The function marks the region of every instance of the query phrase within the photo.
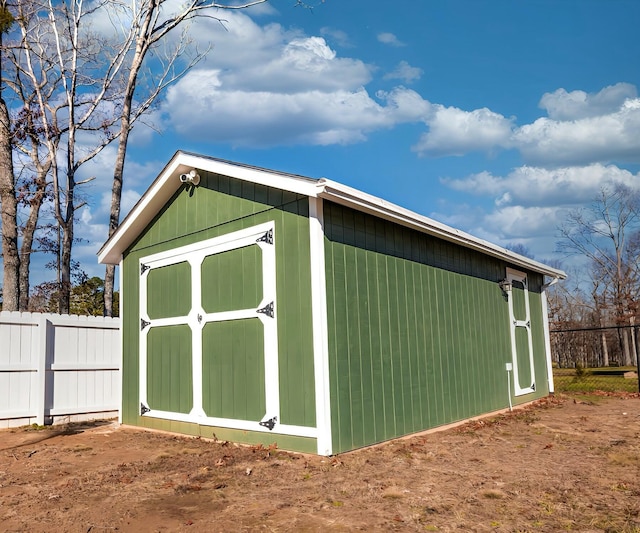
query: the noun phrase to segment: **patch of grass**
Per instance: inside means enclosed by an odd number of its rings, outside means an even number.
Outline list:
[[[638,392],[638,379],[628,379],[623,376],[625,371],[636,371],[636,367],[616,367],[614,368],[598,368],[554,369],[554,382],[556,391],[561,392],[589,392],[599,390],[607,391]]]
[[[181,484],[175,487],[174,490],[176,494],[185,494],[202,490],[202,486],[198,484],[187,483],[185,484]]]
[[[619,482],[611,486],[611,490],[621,492],[628,492],[629,490],[629,486],[623,482]]]
[[[504,492],[497,490],[493,489],[489,489],[481,493],[484,498],[491,499],[502,499],[506,496]]]
[[[382,496],[383,498],[392,499],[400,499],[404,497],[404,496],[403,492],[399,489],[395,487],[390,487],[384,491]]]
[[[612,453],[608,455],[608,460],[612,463],[617,465],[628,466],[640,466],[640,455],[633,453]]]
[[[179,453],[183,455],[200,455],[202,452],[202,450],[198,448],[182,448]]]
[[[83,452],[90,451],[93,449],[91,446],[80,444],[79,444],[72,447],[66,449],[65,451],[77,453]]]
[[[174,456],[169,452],[164,451],[162,451],[164,452],[160,452],[152,457],[151,461],[157,461],[170,458]]]
[[[540,501],[539,504],[543,512],[547,515],[552,515],[554,512],[554,507],[552,503],[547,501]]]

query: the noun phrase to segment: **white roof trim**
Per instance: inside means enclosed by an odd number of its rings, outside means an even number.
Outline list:
[[[249,166],[241,164],[178,151],[98,253],[99,263],[118,264],[124,250],[130,246],[181,185],[178,176],[194,168],[280,189],[314,198],[323,198],[397,223],[503,260],[515,265],[555,278],[567,278],[564,272],[535,261],[449,226],[348,186],[324,178],[319,180]]]
[[[118,228],[98,252],[98,262],[109,264],[118,264],[125,249],[129,247],[182,184],[179,179],[179,175],[187,172],[193,168],[285,190],[308,196],[314,196],[316,180],[268,170],[178,151],[122,222]]]
[[[397,223],[440,238],[506,261],[512,264],[519,266],[556,278],[565,279],[567,275],[561,270],[555,269],[544,264],[518,254],[472,235],[411,211],[379,198],[330,180],[323,179],[318,182],[319,191],[318,196]]]

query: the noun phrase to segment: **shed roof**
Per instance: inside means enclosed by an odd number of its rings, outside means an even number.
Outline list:
[[[325,178],[315,179],[252,166],[182,151],[177,151],[172,158],[112,235],[98,252],[99,263],[117,264],[125,251],[147,226],[182,184],[178,176],[193,169],[211,172],[316,198],[326,199],[394,222],[506,261],[514,265],[555,278],[565,279],[566,275],[563,271],[533,260],[444,224],[348,186]]]

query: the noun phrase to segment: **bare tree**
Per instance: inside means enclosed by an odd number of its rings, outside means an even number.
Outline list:
[[[7,84],[11,85],[23,106],[14,118],[12,134],[14,152],[17,156],[16,187],[15,193],[19,208],[28,212],[25,222],[17,225],[21,238],[19,258],[19,310],[24,311],[29,309],[30,285],[30,267],[36,233],[40,226],[41,208],[46,199],[51,197],[47,179],[52,165],[52,154],[43,149],[41,113],[34,104],[35,91],[29,89],[29,82],[22,78],[15,48],[10,55],[15,76],[15,79],[8,79]]]
[[[91,69],[98,65],[100,53],[92,43],[90,33],[80,31],[82,21],[87,15],[82,9],[82,0],[58,3],[35,0],[19,0],[15,4],[20,35],[13,47],[11,56],[15,74],[11,81],[16,99],[22,103],[21,116],[22,126],[16,129],[16,149],[29,158],[35,175],[32,182],[35,186],[29,199],[30,213],[25,225],[22,246],[22,270],[21,280],[23,307],[28,306],[29,270],[31,253],[41,204],[44,198],[49,173],[54,216],[62,236],[59,312],[68,312],[71,286],[71,255],[74,238],[74,213],[83,203],[76,203],[76,173],[82,164],[94,157],[113,139],[107,130],[115,121],[105,121],[100,105],[108,96],[110,85],[95,79]],[[96,140],[94,145],[83,151],[77,149],[77,138],[81,131],[102,131],[107,133]]]
[[[24,286],[24,297],[28,298],[28,279],[29,259],[41,204],[45,194],[49,173],[54,217],[61,234],[60,263],[59,312],[69,313],[71,288],[72,250],[75,239],[75,214],[86,203],[78,198],[77,187],[89,180],[77,181],[78,170],[118,137],[123,103],[128,82],[132,40],[119,41],[117,36],[105,36],[92,30],[92,21],[111,12],[120,3],[105,1],[86,3],[82,0],[55,2],[51,0],[18,0],[15,4],[20,37],[13,46],[11,58],[15,73],[11,83],[16,99],[22,104],[20,133],[22,142],[14,146],[29,158],[36,177],[30,181],[35,185],[28,199],[30,210],[22,241],[25,261],[8,270],[7,276],[22,266],[22,282],[17,284],[12,277],[7,287]],[[133,123],[149,106],[163,86],[171,80],[166,69],[149,97],[149,103],[145,102],[134,111],[125,113],[128,121],[122,130],[128,133]],[[18,239],[16,209],[8,209],[7,240],[17,248]],[[9,199],[17,202],[16,181],[11,179],[12,188],[6,188]],[[13,300],[13,292],[7,290],[8,308]],[[179,54],[182,50],[179,46],[174,53]],[[168,62],[173,63],[177,55]]]
[[[74,213],[79,206],[75,201],[76,170],[95,155],[114,138],[108,132],[108,126],[117,121],[105,122],[99,106],[111,85],[98,83],[91,75],[90,67],[100,64],[99,52],[87,44],[90,39],[79,31],[82,14],[74,10],[82,1],[72,1],[69,5],[38,0],[18,0],[12,4],[19,34],[3,50],[3,57],[8,59],[12,75],[2,76],[6,86],[11,88],[18,111],[13,121],[13,131],[7,117],[7,134],[0,136],[0,152],[20,155],[18,167],[22,169],[19,180],[7,178],[3,204],[9,207],[3,221],[3,233],[9,236],[12,247],[3,251],[6,263],[8,254],[11,269],[5,271],[5,291],[10,297],[10,308],[25,310],[28,306],[30,260],[42,205],[49,185],[55,218],[62,235],[61,274],[62,291],[59,312],[68,312],[68,293],[70,289],[70,271]],[[77,133],[81,131],[107,131],[96,145],[81,154],[76,149]],[[17,208],[28,211],[25,224],[20,226],[17,219]],[[17,252],[19,231],[23,235],[19,254]],[[12,169],[17,160],[9,161]],[[66,167],[60,164],[61,159],[65,159]],[[59,149],[63,140],[64,151]]]
[[[8,108],[4,98],[4,84],[0,88],[0,198],[2,233],[2,250],[4,266],[3,273],[3,310],[18,311],[19,301],[19,263],[17,217],[18,205],[15,193],[15,181],[13,169],[13,158],[11,134],[11,123]],[[3,49],[3,37],[9,30],[14,20],[5,0],[0,3],[0,49]],[[0,58],[0,82],[2,78],[4,53]]]
[[[621,184],[611,190],[602,188],[599,196],[589,208],[572,212],[561,230],[561,240],[558,244],[559,250],[567,253],[584,255],[590,262],[593,287],[592,295],[600,313],[607,308],[612,310],[615,325],[630,325],[630,318],[636,314],[639,292],[640,266],[638,259],[636,239],[630,239],[640,229],[640,195]],[[622,327],[618,332],[625,365],[632,364],[628,333],[628,329]]]
[[[126,86],[124,90],[117,155],[114,169],[109,226],[109,238],[114,233],[119,224],[125,162],[129,136],[134,121],[152,105],[163,88],[183,74],[201,58],[202,54],[196,53],[193,61],[177,73],[172,70],[178,58],[189,43],[188,35],[184,27],[184,23],[199,16],[204,16],[223,21],[214,15],[215,10],[238,10],[266,2],[266,0],[254,0],[235,5],[223,4],[210,0],[190,0],[175,12],[165,13],[167,2],[163,0],[132,0],[128,8],[132,20],[131,29],[124,41],[133,49]],[[135,103],[134,99],[144,61],[149,52],[154,49],[163,38],[181,26],[183,29],[181,38],[166,62],[164,70],[158,74],[152,89]],[[105,274],[104,297],[105,306],[104,311],[105,316],[112,316],[115,272],[115,265],[107,265]]]
[[[13,93],[22,106],[12,137],[10,117],[4,101],[0,101],[0,185],[2,208],[4,269],[5,273],[4,294],[5,309],[28,306],[30,260],[41,207],[47,193],[51,195],[54,217],[61,234],[61,288],[59,312],[68,312],[71,292],[71,273],[75,212],[86,203],[78,197],[77,187],[85,182],[77,180],[79,169],[117,139],[118,147],[113,176],[109,236],[115,231],[119,223],[124,168],[129,135],[136,121],[153,106],[163,89],[184,74],[200,60],[206,52],[195,49],[188,38],[187,24],[200,16],[224,22],[218,15],[221,11],[245,9],[268,0],[249,0],[237,3],[223,4],[210,0],[189,0],[179,7],[167,0],[15,0],[13,5],[18,15],[19,38],[12,49],[12,62],[15,73],[11,80]],[[20,189],[16,187],[11,157],[16,150],[30,161]],[[105,314],[112,315],[114,267],[107,267],[105,286]],[[22,230],[22,248],[18,254],[19,237],[17,215],[20,200],[30,213]],[[93,30],[92,22],[110,20],[115,31],[109,35]],[[171,49],[163,48],[168,33],[182,31]],[[144,61],[154,51],[153,68]],[[7,20],[14,21],[3,2]],[[296,5],[312,7],[299,0]]]

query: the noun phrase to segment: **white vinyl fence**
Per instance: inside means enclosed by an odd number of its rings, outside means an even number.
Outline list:
[[[120,339],[118,318],[88,317],[48,314],[9,312],[0,312],[0,428],[36,423],[40,425],[60,422],[117,417],[120,400]]]

